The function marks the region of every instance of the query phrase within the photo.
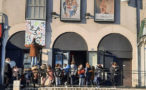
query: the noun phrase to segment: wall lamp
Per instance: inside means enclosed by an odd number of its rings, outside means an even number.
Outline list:
[[[58,13],[54,12],[51,13],[51,14],[54,19],[56,19],[60,17],[60,15]]]
[[[3,24],[4,25],[3,28],[5,30],[9,28],[9,27],[6,23],[6,15],[4,13],[0,12],[0,24]]]
[[[1,24],[4,23],[4,16],[2,12],[0,12],[0,22]]]
[[[86,19],[91,19],[95,17],[89,13],[86,13],[85,15]]]

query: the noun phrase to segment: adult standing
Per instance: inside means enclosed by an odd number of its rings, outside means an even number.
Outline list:
[[[29,54],[32,60],[31,62],[31,66],[37,65],[38,64],[37,61],[38,61],[37,58],[39,52],[38,52],[41,47],[40,45],[36,43],[36,40],[35,37],[30,45],[25,45],[25,47],[29,47],[30,49],[30,53]]]
[[[117,85],[117,78],[119,70],[119,67],[116,62],[113,62],[111,68],[110,66],[111,79],[112,85],[115,85],[113,86]]]
[[[38,70],[38,66],[36,65],[31,68],[32,70],[32,80],[34,88],[35,88],[35,86],[38,82],[39,74]]]
[[[100,87],[102,74],[103,70],[103,68],[101,64],[98,64],[95,71],[95,78],[97,86],[98,87]]]
[[[4,78],[4,82],[7,88],[8,84],[9,85],[11,78],[12,74],[12,70],[10,64],[10,58],[6,58],[5,63]]]
[[[85,71],[82,64],[80,64],[78,68],[79,81],[79,86],[83,86],[85,82]]]
[[[69,76],[70,70],[70,65],[69,64],[65,66],[67,67],[64,68],[64,74],[66,78],[66,80],[64,84],[67,85],[69,84],[69,78],[70,80]]]
[[[47,72],[47,68],[46,64],[42,64],[40,72],[41,74],[41,85],[44,86],[46,81]]]
[[[91,85],[91,80],[92,72],[93,72],[88,62],[87,61],[85,71],[86,81],[86,85]]]
[[[56,86],[61,85],[61,80],[62,74],[61,65],[60,64],[56,64],[55,71],[54,73]]]
[[[75,61],[72,61],[71,63],[70,76],[70,84],[73,85],[74,85],[77,72],[77,66],[75,65]]]
[[[45,81],[49,84],[47,85],[50,86],[53,84],[54,80],[53,70],[52,70],[51,66],[48,66],[47,71],[47,81]]]

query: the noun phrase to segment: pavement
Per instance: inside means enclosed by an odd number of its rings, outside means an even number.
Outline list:
[[[124,88],[120,87],[67,87],[63,86],[65,87],[39,87],[33,88],[35,87],[28,87],[22,88],[19,90],[146,90],[146,88],[126,88],[122,87]],[[0,86],[0,90],[13,90],[13,88],[12,87],[6,88],[4,86]]]

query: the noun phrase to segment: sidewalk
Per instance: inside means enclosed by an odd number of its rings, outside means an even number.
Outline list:
[[[109,88],[104,87],[100,88],[92,87],[42,87],[36,88],[30,87],[27,87],[19,89],[22,90],[146,90],[146,88],[121,88],[107,87]],[[0,88],[0,90],[13,90],[13,88],[8,88],[6,89],[2,88],[4,89]]]
[[[38,90],[146,90],[146,88],[117,88],[111,87],[107,88],[101,87],[103,88],[89,87],[40,87],[42,88],[38,88]]]

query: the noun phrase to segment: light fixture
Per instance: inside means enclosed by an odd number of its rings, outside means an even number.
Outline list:
[[[55,12],[52,12],[51,14],[54,19],[59,18],[61,16]]]
[[[3,22],[3,16],[4,18],[3,13],[0,12],[0,22],[1,24],[5,22]]]
[[[94,15],[93,17],[90,13],[86,13],[85,15],[86,19],[90,19],[94,17]]]

